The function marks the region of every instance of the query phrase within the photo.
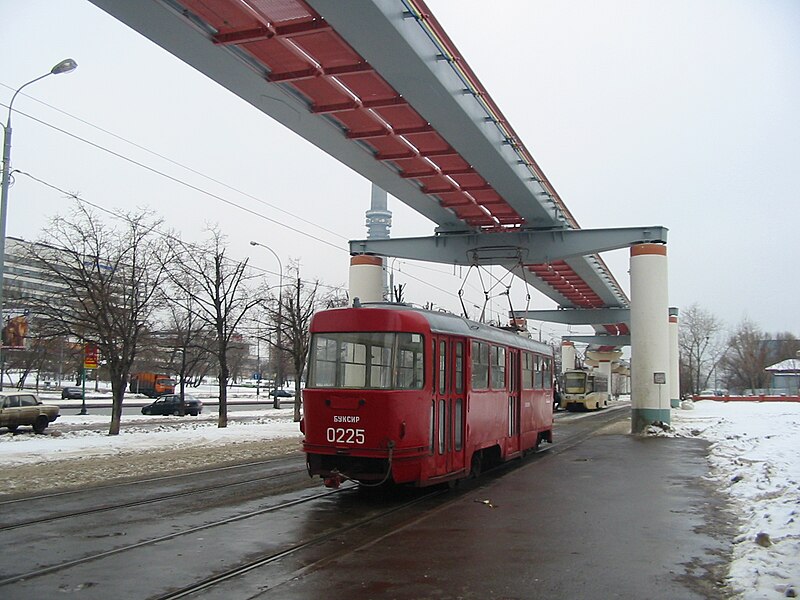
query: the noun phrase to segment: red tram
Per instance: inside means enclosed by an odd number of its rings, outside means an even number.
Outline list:
[[[319,312],[312,318],[308,381],[304,393],[304,417],[301,424],[309,474],[322,476],[328,486],[337,486],[344,478],[373,486],[388,482],[426,486],[479,474],[483,465],[511,459],[537,447],[541,441],[552,442],[552,348],[513,332],[466,320],[453,314],[421,310],[404,305],[374,304]]]

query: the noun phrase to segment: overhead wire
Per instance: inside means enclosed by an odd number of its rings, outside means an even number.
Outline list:
[[[15,108],[15,113],[115,157],[195,191],[255,216],[279,225],[284,228],[342,251],[349,252],[344,248],[310,233],[286,224],[238,203],[228,199],[115,151]],[[188,166],[139,145],[127,139],[88,122],[30,96],[25,96],[85,124],[133,146],[205,178],[206,179],[291,216],[309,225],[316,227],[346,240],[343,236],[249,194],[241,191],[215,178],[207,176]],[[14,170],[77,201],[83,202],[116,218],[125,217],[110,210],[26,172]],[[405,276],[449,296],[459,297],[454,293],[404,271]],[[450,275],[448,272],[403,261],[406,265],[443,274]],[[342,289],[337,286],[323,285],[332,289]],[[11,89],[7,84],[0,83],[1,86]],[[259,269],[267,273],[274,273],[265,269]],[[0,101],[0,106],[9,107]]]
[[[19,170],[15,170],[15,173],[25,176],[38,183],[57,191],[74,200],[107,214],[113,218],[130,222],[129,217],[95,203],[82,197],[76,193],[67,191],[24,171]],[[153,229],[155,233],[170,241],[178,241],[192,249],[201,252],[206,250],[197,244],[182,240],[176,236],[157,229]],[[308,284],[314,284],[334,290],[342,290],[342,286],[334,286],[315,281],[305,280],[301,278],[301,282]],[[250,264],[248,266],[252,269],[259,272],[280,277],[282,274]],[[233,263],[240,262],[232,258],[225,259]]]
[[[128,220],[128,217],[113,210],[109,209],[82,197],[76,193],[67,191],[55,185],[22,170],[15,170],[14,172],[27,177],[36,182],[57,191],[74,200],[90,206],[109,215],[113,218],[123,220]],[[404,271],[404,275],[427,286],[446,294],[453,295],[452,293],[431,283]],[[326,284],[316,281],[304,280],[300,279],[303,283],[318,285],[333,290],[341,291],[344,287]],[[249,266],[254,270],[280,277],[279,273],[250,264]],[[160,235],[167,239],[175,241],[180,238],[159,230],[154,230]],[[183,243],[196,250],[203,251],[203,247],[183,241]],[[235,262],[233,258],[228,260]]]
[[[247,213],[278,225],[284,228],[339,250],[347,252],[347,250],[331,242],[289,225],[214,193],[150,166],[86,139],[20,111],[16,112],[34,121],[118,158],[197,192],[234,207]],[[1,103],[0,106],[7,106]]]
[[[287,210],[233,186],[223,181],[210,176],[200,171],[117,134],[52,105],[22,92],[23,96],[85,125],[181,168],[203,178],[291,217],[312,226],[341,239],[347,240],[346,237],[335,231],[306,219]],[[9,85],[0,82],[0,86],[13,90]],[[16,111],[22,115],[35,120],[32,116],[22,112]],[[2,106],[8,107],[0,102]],[[47,123],[42,123],[49,126]]]

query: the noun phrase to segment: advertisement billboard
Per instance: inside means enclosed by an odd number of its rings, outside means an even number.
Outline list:
[[[28,311],[12,310],[5,310],[3,314],[2,343],[3,350],[25,350],[25,340],[28,334],[29,325],[28,320]]]

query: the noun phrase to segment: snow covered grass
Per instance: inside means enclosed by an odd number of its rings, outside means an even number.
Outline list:
[[[228,428],[217,428],[217,413],[205,411],[201,417],[156,417],[140,415],[122,416],[123,428],[119,436],[106,436],[110,416],[61,416],[56,423],[60,425],[96,425],[96,429],[59,432],[57,428],[51,425],[50,435],[0,435],[0,453],[6,466],[83,458],[117,456],[155,450],[216,447],[243,442],[264,441],[279,438],[300,437],[299,425],[293,421],[293,407],[279,410],[241,411],[229,414]],[[241,417],[251,417],[253,420],[239,421]],[[143,425],[158,420],[158,425]]]
[[[733,542],[733,560],[729,574],[733,585],[745,599],[795,597],[800,593],[800,403],[774,403],[701,401],[682,405],[686,408],[673,410],[672,425],[677,435],[701,437],[710,441],[711,478],[729,495],[735,512],[740,519],[740,534]]]

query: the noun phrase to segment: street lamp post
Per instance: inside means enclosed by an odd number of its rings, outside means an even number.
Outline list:
[[[2,190],[0,200],[0,329],[4,324],[2,317],[5,259],[7,208],[10,174],[12,126],[11,125],[12,109],[14,101],[22,89],[48,76],[71,72],[77,67],[77,63],[72,59],[65,59],[57,64],[48,72],[20,86],[14,93],[9,104],[7,121],[4,129],[2,167]],[[0,390],[3,389],[3,383],[0,377]],[[0,344],[0,354],[2,351],[2,344]]]
[[[256,241],[250,241],[250,246],[258,246],[264,248],[273,254],[277,261],[279,266],[279,275],[278,320],[277,334],[278,362],[274,393],[274,399],[273,406],[276,410],[280,408],[280,397],[278,394],[278,388],[283,386],[283,365],[281,349],[282,337],[282,301],[283,279],[283,270],[281,261],[277,253],[268,246]]]
[[[257,354],[256,377],[256,384],[257,400],[260,396],[260,389],[261,371],[260,348],[260,329],[257,329]]]

